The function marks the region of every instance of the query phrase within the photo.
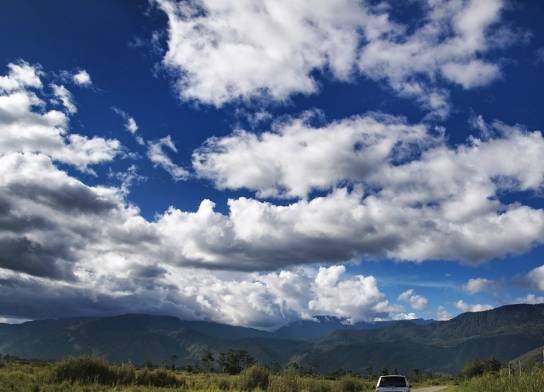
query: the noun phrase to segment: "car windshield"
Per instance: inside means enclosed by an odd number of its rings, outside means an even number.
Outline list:
[[[388,377],[383,377],[380,379],[379,386],[382,387],[406,387],[406,381],[404,377],[400,376],[390,376]]]

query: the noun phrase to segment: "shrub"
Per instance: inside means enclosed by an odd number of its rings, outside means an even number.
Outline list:
[[[243,370],[240,375],[240,390],[251,391],[257,388],[264,390],[268,389],[270,375],[267,369],[257,365],[253,365]]]
[[[463,374],[468,377],[471,378],[476,376],[480,376],[486,373],[494,372],[498,372],[501,368],[501,364],[497,359],[492,358],[490,359],[476,359],[465,364],[463,370]]]
[[[238,374],[244,369],[254,364],[255,360],[247,351],[243,350],[233,350],[231,349],[226,352],[220,354],[219,360],[219,364],[224,373],[228,373],[232,375]]]
[[[145,369],[137,373],[136,378],[136,384],[144,386],[166,387],[183,386],[185,380],[178,380],[175,375],[170,372],[163,369],[159,369],[153,370]]]
[[[295,372],[289,371],[282,374],[281,376],[273,378],[270,384],[269,391],[274,392],[297,392],[301,390],[301,381],[299,376]]]
[[[353,377],[347,376],[340,378],[340,380],[338,386],[340,392],[357,392],[362,390],[363,388],[361,381]]]
[[[126,385],[133,384],[136,379],[136,373],[135,368],[131,365],[122,365],[118,366],[109,367],[113,374],[114,383],[118,385]]]
[[[107,363],[102,359],[91,357],[80,357],[78,358],[68,358],[56,364],[52,373],[52,378],[54,382],[60,382],[67,381],[71,383],[77,382],[82,383],[87,383],[114,384],[114,375]]]

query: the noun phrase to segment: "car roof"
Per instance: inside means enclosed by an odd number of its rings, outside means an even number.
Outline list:
[[[394,374],[390,375],[380,376],[380,378],[396,377],[400,377],[407,378],[403,375]]]

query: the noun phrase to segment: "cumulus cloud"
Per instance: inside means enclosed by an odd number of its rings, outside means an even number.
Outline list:
[[[501,75],[500,65],[485,55],[492,49],[515,42],[516,34],[500,24],[504,4],[503,0],[437,1],[422,1],[413,6],[421,7],[422,17],[410,22],[401,22],[395,19],[392,8],[351,0],[309,2],[299,1],[231,1],[219,2],[208,0],[181,2],[170,0],[155,0],[168,17],[168,50],[163,60],[166,65],[177,73],[177,86],[181,97],[220,106],[229,101],[266,96],[281,101],[296,93],[315,93],[320,88],[314,76],[316,71],[339,80],[349,80],[352,74],[360,73],[375,81],[384,81],[399,95],[414,98],[438,117],[446,117],[449,111],[448,94],[441,86],[443,80],[458,84],[467,89],[487,84]],[[499,39],[507,35],[510,39]]]
[[[91,138],[68,132],[69,116],[76,111],[70,92],[63,86],[52,84],[53,98],[48,100],[40,77],[44,72],[26,63],[8,65],[9,71],[8,75],[1,76],[0,89],[0,154],[16,151],[23,152],[38,152],[46,154],[55,160],[73,165],[83,171],[92,172],[90,166],[112,160],[120,151],[120,144],[117,140],[95,137]],[[67,113],[50,108],[58,99],[64,107]]]
[[[89,74],[86,70],[80,70],[78,71],[72,75],[72,79],[75,84],[79,86],[86,87],[91,86],[92,82],[91,78]]]
[[[544,303],[544,297],[535,295],[536,294],[529,294],[525,297],[521,297],[517,298],[515,302],[517,303],[532,304],[540,304]]]
[[[22,62],[8,64],[9,71],[7,75],[0,75],[0,91],[7,93],[17,90],[21,90],[27,88],[34,88],[38,89],[42,87],[42,83],[40,78],[41,70],[36,66],[32,66],[26,62],[20,61]]]
[[[520,253],[541,242],[544,225],[544,214],[542,210],[517,203],[503,204],[498,195],[517,190],[538,191],[542,185],[544,169],[540,156],[544,153],[544,139],[539,131],[531,132],[494,122],[495,136],[482,139],[471,138],[467,143],[454,148],[449,146],[427,126],[406,124],[402,119],[386,117],[364,116],[347,119],[317,127],[310,126],[305,118],[292,119],[276,124],[274,130],[257,135],[240,130],[228,136],[210,139],[193,154],[193,166],[200,177],[209,178],[220,188],[254,190],[259,197],[298,197],[304,199],[282,207],[243,198],[229,202],[233,222],[240,216],[252,216],[251,234],[289,232],[294,239],[297,233],[285,229],[291,221],[299,234],[307,230],[301,220],[312,210],[313,231],[318,234],[322,222],[336,229],[320,236],[332,236],[343,241],[342,255],[385,256],[406,260],[453,259],[475,263],[510,253]],[[332,191],[325,196],[306,201],[312,191]],[[256,227],[262,214],[265,230]],[[292,213],[298,216],[297,220],[284,220]],[[344,183],[352,184],[353,190],[347,191]],[[356,232],[358,239],[349,237]],[[336,211],[329,216],[326,211]]]
[[[462,287],[462,289],[469,294],[476,294],[482,292],[487,292],[494,291],[498,286],[497,282],[489,279],[483,278],[470,278]]]
[[[248,99],[266,94],[276,100],[284,100],[294,93],[313,93],[319,88],[311,72],[328,70],[337,79],[348,79],[353,68],[360,39],[358,31],[361,27],[371,32],[380,31],[382,21],[370,15],[356,2],[349,0],[315,2],[311,4],[303,1],[232,1],[228,2],[204,1],[179,2],[168,0],[157,0],[158,4],[168,17],[169,23],[168,50],[163,61],[166,65],[179,71],[178,89],[184,99],[195,99],[218,106],[235,99]]]
[[[468,304],[463,301],[464,300],[460,300],[455,303],[455,307],[463,312],[479,312],[493,309],[493,306],[486,304]]]
[[[315,279],[313,289],[315,296],[309,302],[309,309],[317,313],[331,314],[345,318],[353,322],[360,321],[366,318],[370,315],[377,317],[389,314],[397,309],[389,304],[384,294],[379,291],[377,281],[373,276],[366,276],[359,275],[342,280],[342,276],[345,272],[345,267],[341,265],[325,268],[321,267]]]
[[[312,268],[285,270],[261,274],[229,274],[167,266],[145,267],[129,263],[125,265],[118,264],[105,271],[97,269],[77,281],[53,281],[40,277],[31,276],[0,269],[0,314],[21,318],[33,318],[115,314],[133,312],[172,314],[187,319],[203,319],[232,324],[266,328],[274,328],[299,318],[310,318],[318,312],[325,311],[329,314],[348,318],[352,321],[399,318],[394,311],[378,288],[375,279],[370,276],[339,277],[337,281],[325,286],[318,280],[319,275],[328,274],[327,267],[317,270]],[[328,302],[332,297],[342,299],[341,308],[329,307]],[[347,288],[361,298],[349,298],[339,291]],[[59,296],[59,288],[64,295]]]
[[[401,161],[410,156],[411,150],[420,149],[421,145],[430,144],[434,140],[424,125],[409,125],[399,118],[383,115],[356,116],[320,126],[311,126],[312,115],[308,114],[297,118],[292,118],[274,125],[273,130],[258,135],[244,130],[238,130],[229,136],[210,139],[193,153],[193,166],[198,176],[210,179],[221,189],[237,189],[244,188],[257,191],[257,195],[263,197],[306,197],[312,190],[327,190],[344,181],[361,181],[375,172],[384,164]]]
[[[398,300],[409,304],[415,310],[421,311],[425,309],[427,305],[428,301],[426,297],[416,294],[413,288],[405,291],[399,295]]]
[[[471,88],[487,84],[501,75],[499,65],[479,57],[494,46],[493,31],[489,29],[499,22],[504,5],[502,0],[488,0],[484,1],[472,0],[470,1],[431,1],[423,2],[424,15],[423,22],[415,27],[402,25],[390,30],[389,34],[379,36],[364,45],[358,62],[361,72],[373,79],[387,81],[391,88],[401,95],[414,98],[439,117],[445,117],[448,113],[447,93],[438,87],[435,79],[443,77],[466,88]]]
[[[452,316],[443,305],[442,307],[442,305],[438,307],[436,313],[436,320],[441,321],[446,321],[451,319],[453,317]]]
[[[530,284],[537,289],[541,291],[544,291],[544,265],[531,270],[527,275],[527,278]]]
[[[175,164],[167,154],[164,148],[167,148],[174,152],[177,152],[177,148],[172,140],[170,135],[155,141],[148,142],[148,147],[147,156],[154,165],[156,167],[161,167],[169,173],[175,181],[179,181],[187,179],[190,173],[180,165]]]

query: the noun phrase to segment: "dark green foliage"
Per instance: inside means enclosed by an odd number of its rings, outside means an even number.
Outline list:
[[[239,381],[240,385],[240,389],[244,391],[251,391],[258,388],[262,390],[267,390],[270,382],[270,376],[269,372],[266,368],[256,365],[252,365],[241,372]]]
[[[102,359],[91,357],[80,357],[78,358],[69,358],[60,362],[55,366],[52,377],[55,382],[60,382],[67,381],[72,383],[76,382],[83,383],[95,383],[112,385],[115,384],[115,376],[108,365],[107,362]]]
[[[463,374],[467,377],[471,378],[476,376],[480,376],[486,373],[494,372],[498,372],[501,368],[501,362],[493,358],[488,359],[476,359],[467,363],[463,369]]]
[[[131,365],[109,365],[105,360],[92,357],[81,357],[77,358],[69,358],[58,363],[54,366],[51,378],[53,382],[59,383],[64,382],[86,384],[119,385],[137,385],[161,387],[181,386],[184,385],[184,380],[177,377],[171,372],[163,369],[149,369],[137,370]]]
[[[205,370],[210,371],[213,367],[214,361],[215,363],[215,358],[213,353],[207,350],[202,354],[201,360],[202,364],[202,365]]]
[[[244,369],[250,366],[255,363],[255,359],[245,350],[232,350],[232,349],[220,354],[219,363],[223,372],[230,374],[238,374]]]
[[[151,370],[145,369],[137,373],[136,380],[136,384],[145,386],[166,387],[182,386],[185,382],[177,379],[175,375],[170,372],[163,369],[159,369]]]

